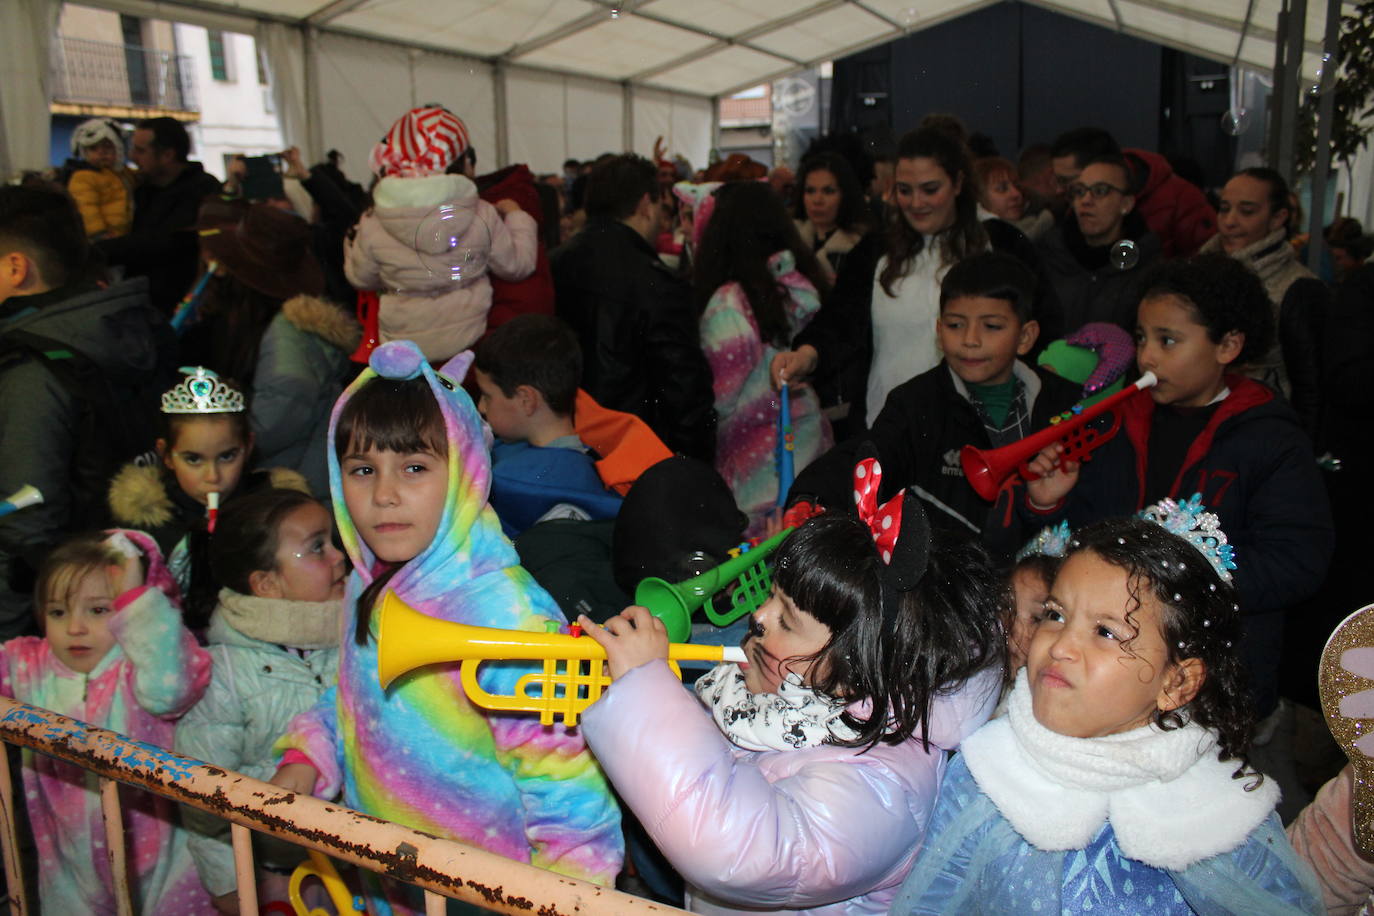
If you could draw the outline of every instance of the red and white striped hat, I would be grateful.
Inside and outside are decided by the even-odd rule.
[[[373,172],[382,176],[419,177],[440,174],[468,148],[468,132],[463,122],[448,110],[437,107],[423,107],[411,110],[397,120],[371,152],[369,163]]]

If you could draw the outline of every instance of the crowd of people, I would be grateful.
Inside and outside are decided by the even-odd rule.
[[[1250,167],[1208,190],[1184,180],[1163,156],[1084,126],[1006,159],[950,115],[932,115],[877,157],[853,136],[823,136],[791,170],[733,155],[697,172],[681,157],[611,153],[538,177],[522,164],[481,175],[464,121],[437,105],[403,113],[371,152],[366,187],[347,178],[337,153],[308,168],[297,150],[235,161],[223,186],[192,159],[185,127],[171,118],[81,124],[65,168],[0,188],[0,496],[36,486],[42,501],[0,516],[0,693],[223,767],[564,874],[707,912],[924,913],[1014,912],[1355,913],[1374,890],[1374,868],[1354,846],[1351,768],[1294,773],[1291,728],[1327,634],[1362,595],[1370,462],[1359,431],[1373,417],[1374,275],[1369,238],[1347,217],[1330,226],[1323,276],[1303,267],[1298,200],[1277,170]],[[584,632],[604,647],[610,686],[574,729],[483,708],[465,693],[458,663],[427,665],[380,684],[378,612],[387,594],[437,620],[535,632]],[[668,628],[632,598],[641,578],[688,579],[779,533],[770,591],[735,630],[747,661],[718,664],[684,690],[668,664]],[[239,912],[227,823],[146,795],[128,808],[131,881],[138,913]],[[114,912],[116,885],[100,846],[101,798],[72,763],[26,754],[22,774],[45,912]],[[1102,437],[1090,456],[1026,439],[1109,396],[1139,388],[1089,427]],[[351,878],[373,913],[419,911],[415,888],[367,873]],[[262,843],[257,876],[262,900],[282,899],[300,851]],[[1003,457],[989,497],[969,479],[964,447]],[[482,688],[508,694],[526,667],[489,666]]]

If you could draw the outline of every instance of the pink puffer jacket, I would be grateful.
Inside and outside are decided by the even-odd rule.
[[[690,908],[699,913],[735,913],[730,907],[824,914],[885,914],[919,850],[945,767],[946,753],[987,719],[997,699],[999,680],[985,673],[934,706],[929,750],[916,737],[897,746],[879,745],[867,751],[824,745],[792,751],[748,752],[729,743],[699,700],[679,683],[664,661],[653,661],[622,676],[582,717],[583,734],[609,778],[670,862],[692,886]]]

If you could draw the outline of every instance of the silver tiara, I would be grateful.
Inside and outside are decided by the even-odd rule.
[[[203,367],[183,367],[179,370],[187,375],[178,385],[161,395],[161,412],[168,414],[198,414],[237,413],[245,411],[245,400],[243,394],[219,378],[216,373]]]
[[[1207,559],[1223,582],[1231,582],[1233,578],[1231,571],[1237,568],[1234,559],[1234,549],[1221,529],[1217,515],[1207,511],[1201,500],[1201,494],[1196,493],[1189,499],[1181,503],[1171,499],[1164,499],[1142,511],[1141,517],[1158,525],[1187,541]]]

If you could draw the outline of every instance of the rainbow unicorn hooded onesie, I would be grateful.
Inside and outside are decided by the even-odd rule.
[[[378,377],[399,380],[423,377],[441,407],[446,432],[448,487],[434,541],[393,576],[387,587],[420,612],[446,621],[546,633],[547,621],[564,622],[556,602],[523,570],[488,501],[491,472],[481,421],[471,400],[459,385],[471,361],[471,352],[461,353],[436,373],[410,341],[394,341],[376,348],[368,367],[338,399],[329,426],[329,470],[335,517],[354,569],[347,583],[338,684],[310,710],[296,717],[276,748],[291,760],[302,753],[319,772],[314,794],[330,799],[341,792],[345,804],[370,814],[581,879],[609,886],[620,868],[624,853],[619,812],[603,775],[576,728],[542,727],[535,716],[492,713],[469,703],[460,681],[458,663],[424,667],[402,676],[385,691],[378,684],[375,618],[366,646],[354,640],[358,598],[380,570],[369,547],[360,538],[344,501],[338,455],[332,446],[343,407],[358,390]],[[509,693],[517,677],[534,669],[527,663],[487,663],[479,680],[492,693]],[[389,912],[374,891],[373,912]],[[404,911],[402,897],[388,888],[392,903]]]
[[[112,530],[140,552],[148,565],[144,585],[115,598],[108,626],[115,643],[90,673],[75,672],[56,657],[45,638],[24,636],[0,645],[0,693],[151,745],[172,748],[175,720],[202,696],[210,680],[211,658],[182,624],[177,585],[152,537],[136,530]],[[24,749],[22,777],[37,852],[39,895],[44,914],[115,913],[114,881],[105,850],[105,830],[95,777],[78,766]],[[214,914],[215,910],[197,875],[173,802],[150,793],[120,788],[134,913]]]

